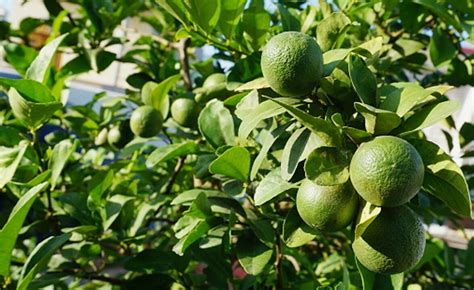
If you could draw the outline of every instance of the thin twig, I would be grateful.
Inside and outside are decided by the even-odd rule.
[[[282,257],[281,240],[277,231],[276,238],[277,239],[276,246],[276,258],[275,265],[277,280],[277,289],[283,289],[283,277],[282,266],[281,261],[282,263]]]
[[[185,163],[186,156],[183,156],[179,158],[174,171],[167,185],[165,190],[164,195],[168,195],[171,194],[172,188],[176,180],[178,175],[183,167],[184,167]]]

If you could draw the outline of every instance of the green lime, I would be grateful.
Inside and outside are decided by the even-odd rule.
[[[174,120],[180,125],[184,127],[192,127],[196,126],[199,109],[197,103],[193,100],[185,98],[181,98],[174,101],[171,107],[171,115]]]
[[[122,148],[127,144],[133,139],[133,134],[131,130],[129,125],[129,121],[127,120],[128,121],[123,121],[120,125],[112,127],[108,132],[107,136],[107,140],[109,144],[113,147],[118,149]]]
[[[364,199],[370,203],[378,206],[395,207],[406,203],[415,196],[421,187],[424,176],[424,167],[423,162],[419,154],[411,144],[400,138],[392,136],[380,136],[371,141],[362,144],[356,151],[351,161],[350,168],[350,177],[353,185],[356,190]]]
[[[225,74],[219,73],[215,73],[207,77],[202,86],[203,87],[193,90],[196,94],[195,101],[199,103],[204,103],[212,99],[218,99],[223,100],[232,95],[232,92],[227,90],[226,78]]]
[[[263,75],[272,89],[283,96],[292,97],[306,96],[311,93],[314,88],[319,82],[322,76],[323,68],[323,60],[321,50],[315,39],[301,32],[283,32],[271,38],[263,49],[261,61],[261,66]]]
[[[157,135],[161,131],[163,123],[163,119],[160,112],[154,109],[153,107],[145,105],[137,108],[133,112],[130,119],[130,126],[133,133],[137,136],[145,138],[149,138]]]
[[[323,231],[337,231],[351,224],[357,214],[359,201],[357,195],[354,191],[350,182],[344,184],[331,186],[321,186],[309,180],[305,179],[302,183],[298,191],[296,201],[297,210],[303,221],[313,228]]]
[[[404,272],[409,270],[418,263],[424,253],[425,243],[424,231],[422,223],[415,213],[411,209],[406,206],[398,206],[400,207],[382,208],[381,212],[363,233],[361,237],[355,239],[352,246],[357,259],[368,269],[376,273],[385,274],[394,274]]]

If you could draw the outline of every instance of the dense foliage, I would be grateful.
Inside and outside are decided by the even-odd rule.
[[[474,138],[473,123],[457,128],[451,116],[460,106],[444,95],[453,86],[474,85],[473,59],[460,48],[474,36],[474,4],[469,0],[447,1],[426,0],[330,1],[312,5],[298,1],[274,1],[271,7],[262,0],[166,0],[144,1],[108,0],[43,0],[51,19],[25,18],[17,29],[2,21],[0,28],[4,58],[19,74],[19,79],[0,78],[5,94],[0,100],[0,285],[7,289],[35,289],[51,285],[59,289],[94,289],[105,285],[126,289],[266,289],[400,289],[409,285],[414,289],[469,289],[474,283],[474,243],[471,239],[466,250],[455,249],[426,233],[426,247],[420,262],[408,272],[389,276],[372,273],[356,262],[351,245],[380,213],[380,208],[361,201],[360,217],[338,232],[318,232],[303,223],[295,206],[296,191],[305,177],[321,185],[337,185],[349,182],[349,160],[359,145],[380,135],[394,135],[409,141],[422,157],[425,175],[421,191],[407,204],[427,224],[447,224],[462,231],[462,220],[471,218],[471,204],[468,185],[473,186],[473,166],[458,167],[449,154],[427,139],[421,130],[442,121],[450,149],[458,139],[466,159],[474,156],[468,149]],[[315,38],[323,53],[323,77],[310,95],[297,98],[282,97],[273,91],[263,77],[260,62],[262,49],[271,37],[285,31],[300,31]],[[69,82],[85,72],[101,73],[114,62],[132,63],[137,69],[127,77],[129,88],[120,97],[99,93],[82,106],[66,102]],[[132,18],[152,27],[156,33],[141,35],[134,42],[113,32],[123,29],[124,20]],[[117,44],[132,47],[120,56],[110,50]],[[38,30],[49,30],[49,39],[38,40]],[[71,61],[60,65],[61,55],[74,55]],[[203,52],[213,51],[212,58],[202,59]]]

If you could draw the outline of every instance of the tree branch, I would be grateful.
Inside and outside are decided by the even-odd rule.
[[[190,91],[192,90],[192,82],[190,74],[189,61],[187,49],[189,44],[190,39],[188,38],[184,38],[179,41],[177,49],[178,49],[179,56],[181,65],[181,74],[187,90]]]

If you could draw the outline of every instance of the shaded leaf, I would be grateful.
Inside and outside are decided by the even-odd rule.
[[[28,146],[28,141],[21,141],[18,145],[12,148],[0,146],[0,188],[3,188],[7,183],[11,181],[25,153]]]
[[[347,153],[343,152],[339,149],[332,147],[320,147],[311,152],[305,162],[305,170],[306,178],[314,182],[319,185],[326,186],[331,186],[346,183],[349,178],[349,160]]]
[[[314,239],[318,234],[304,222],[299,215],[296,208],[297,207],[293,207],[288,214],[285,219],[283,225],[283,232],[282,236],[283,240],[288,247],[293,248],[299,247],[305,244]]]
[[[425,174],[422,189],[438,198],[442,201],[455,212],[466,217],[471,217],[471,201],[468,187],[462,171],[456,163],[437,145],[426,140],[414,140],[409,140],[412,145],[416,148],[422,159],[425,167]]]
[[[171,160],[177,157],[191,155],[189,154],[194,154],[201,153],[200,146],[196,143],[192,141],[182,143],[178,144],[171,144],[164,146],[159,147],[154,150],[148,157],[146,162],[146,166],[150,168],[156,166],[157,164]]]
[[[360,57],[355,55],[351,55],[349,59],[349,73],[352,84],[357,94],[362,102],[366,104],[373,105],[375,104],[376,97],[377,85],[376,80],[373,74]]]
[[[323,52],[325,52],[331,49],[339,47],[349,26],[351,22],[349,18],[341,12],[335,12],[328,17],[323,19],[318,25],[316,30],[316,34],[317,40]]]
[[[54,146],[53,151],[51,157],[49,161],[48,168],[52,171],[51,178],[51,191],[55,186],[57,181],[63,169],[69,158],[74,151],[78,144],[78,139],[74,143],[67,139],[63,140]]]
[[[253,235],[247,235],[249,236],[242,237],[238,240],[236,248],[237,257],[241,265],[248,274],[254,275],[258,275],[263,272],[263,271],[271,259],[273,254],[273,249],[269,248],[262,243]]]

